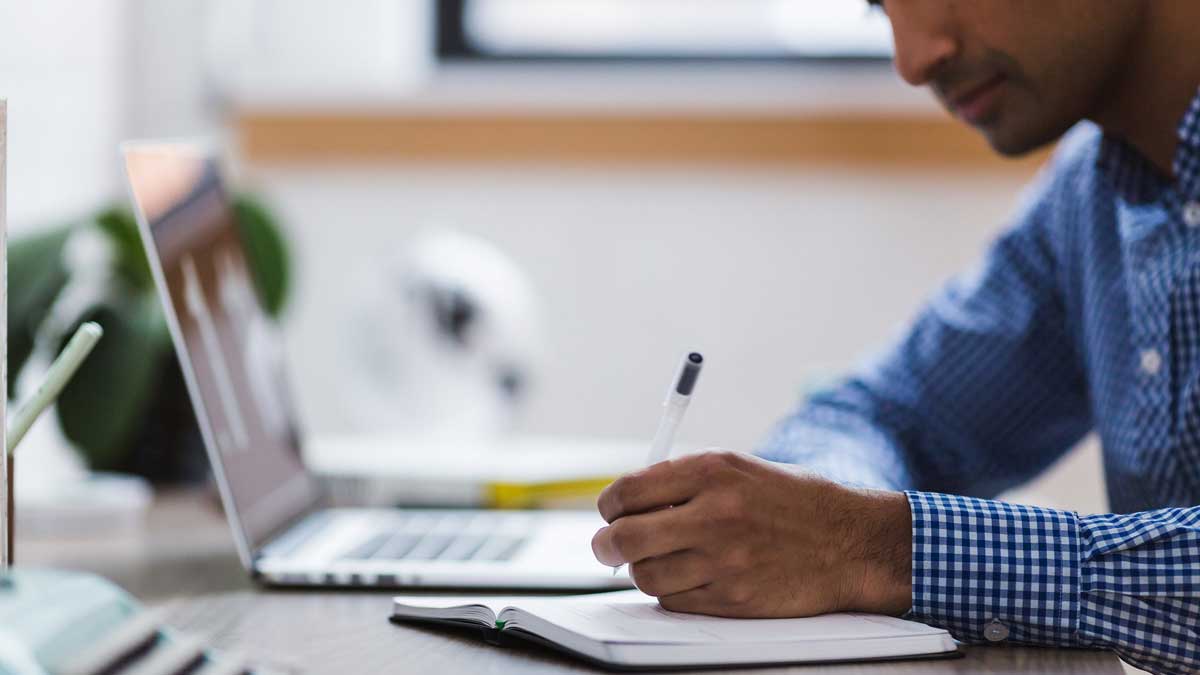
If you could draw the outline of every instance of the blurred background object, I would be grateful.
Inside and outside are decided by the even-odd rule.
[[[599,58],[746,58],[827,57],[880,59],[891,55],[891,34],[884,15],[869,11],[865,4],[816,0],[656,0],[652,2],[633,0],[454,0],[440,3],[441,35],[454,45],[455,54],[483,57]]]
[[[434,4],[423,0],[351,0],[332,5],[326,0],[213,0],[202,8],[204,74],[208,84],[225,97],[265,88],[305,96],[317,91],[326,96],[369,95],[377,91],[411,89],[425,82],[432,66],[430,25]]]
[[[417,235],[400,256],[368,266],[371,277],[360,287],[349,286],[348,304],[355,308],[344,348],[363,386],[352,391],[359,398],[351,404],[360,428],[384,432],[420,432],[432,436],[484,439],[503,437],[513,430],[521,403],[527,399],[541,348],[541,319],[533,284],[509,256],[485,239],[446,230],[430,230]]]
[[[393,0],[207,2],[203,0],[46,0],[0,5],[0,94],[9,97],[11,253],[31,263],[12,272],[12,304],[13,358],[33,352],[38,320],[75,277],[79,311],[63,313],[63,330],[86,315],[111,323],[106,347],[141,340],[121,395],[109,401],[99,369],[123,357],[98,353],[92,389],[77,388],[59,411],[63,433],[97,467],[161,466],[155,481],[204,471],[194,440],[173,434],[191,415],[140,267],[127,251],[129,229],[108,206],[126,200],[115,146],[126,137],[203,136],[225,142],[237,185],[270,206],[285,246],[281,320],[301,415],[317,435],[369,433],[389,408],[408,415],[416,379],[388,391],[362,365],[363,324],[344,319],[362,307],[399,310],[407,300],[399,270],[421,259],[421,237],[436,223],[488,250],[527,280],[540,326],[515,358],[537,386],[517,386],[522,409],[507,422],[479,423],[520,434],[644,440],[652,433],[661,396],[661,364],[673,362],[684,347],[701,349],[712,366],[682,435],[698,444],[750,449],[799,397],[813,374],[840,371],[887,340],[937,285],[968,266],[1003,224],[1017,194],[1046,153],[1014,162],[997,159],[976,135],[945,115],[925,92],[905,87],[891,71],[885,19],[859,2],[736,0],[675,1]],[[1090,511],[1105,508],[1094,443],[1033,487],[1038,499]],[[427,294],[422,316],[456,326],[467,311],[462,296]],[[396,364],[418,357],[418,348],[400,341],[390,347]],[[62,252],[89,262],[87,278],[71,274]],[[455,269],[456,254],[446,254],[439,269]],[[167,456],[139,458],[139,446]],[[494,344],[522,345],[515,335]]]
[[[110,673],[114,675],[129,675],[138,673],[187,671],[244,673],[250,675],[292,672],[252,665],[237,656],[222,654],[209,648],[199,639],[162,625],[163,612],[146,610],[128,593],[104,579],[88,574],[39,569],[18,569],[0,591],[0,671],[8,675],[29,675]]]

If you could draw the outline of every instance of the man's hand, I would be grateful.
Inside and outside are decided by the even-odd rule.
[[[850,489],[820,478],[736,452],[711,452],[662,462],[620,478],[601,493],[597,506],[608,525],[597,532],[591,544],[598,560],[607,565],[628,564],[635,584],[669,610],[735,617],[794,617],[853,610],[899,615],[909,610],[911,594],[911,516],[906,496],[892,492]]]

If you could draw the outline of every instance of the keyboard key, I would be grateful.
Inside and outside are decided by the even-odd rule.
[[[484,544],[489,538],[484,535],[468,535],[457,536],[452,542],[438,557],[439,560],[445,560],[456,561],[469,560]]]
[[[450,544],[453,541],[454,537],[450,535],[438,534],[429,534],[420,540],[417,544],[405,557],[405,559],[414,560],[432,560],[437,558]]]
[[[379,549],[383,547],[390,539],[391,535],[384,533],[379,533],[368,538],[364,541],[354,546],[339,557],[345,559],[352,559],[361,560],[373,557]]]
[[[495,536],[488,539],[474,554],[471,559],[481,561],[503,561],[511,559],[527,541],[526,537]]]
[[[507,561],[512,559],[524,545],[528,540],[524,538],[515,538],[510,541],[508,545],[502,549],[494,560],[501,561]]]
[[[322,511],[308,517],[296,526],[287,531],[283,536],[269,543],[264,549],[263,554],[274,557],[286,557],[293,554],[301,548],[308,542],[320,536],[324,531],[328,530],[335,519],[329,511]]]
[[[404,533],[398,533],[391,536],[388,541],[373,554],[372,559],[387,559],[396,560],[405,558],[421,539],[420,535]]]

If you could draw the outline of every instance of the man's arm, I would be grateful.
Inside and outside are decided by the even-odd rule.
[[[1100,134],[1086,125],[1071,132],[1061,141],[1049,165],[1023,194],[1009,229],[996,240],[974,270],[950,282],[930,299],[901,336],[841,383],[814,396],[780,424],[755,454],[774,461],[801,464],[839,482],[895,489],[917,489],[990,497],[1037,474],[1078,441],[1093,426],[1085,369],[1078,346],[1083,339],[1068,307],[1073,287],[1070,265],[1076,237],[1081,173],[1090,172]]]
[[[810,467],[841,485],[803,471],[728,453],[671,460],[618,480],[600,496],[600,511],[610,524],[592,540],[597,559],[610,564],[628,562],[635,582],[669,609],[733,616],[798,616],[849,609],[913,615],[968,640],[1000,638],[1045,644],[1108,647],[1159,672],[1191,672],[1198,668],[1195,627],[1200,624],[1200,545],[1196,539],[1197,510],[1080,518],[1076,514],[902,489],[990,496],[1039,472],[1081,437],[1091,425],[1086,384],[1063,295],[1068,276],[1059,269],[1052,228],[1065,225],[1054,191],[1068,189],[1070,173],[1058,172],[1031,195],[1016,226],[994,245],[980,269],[936,296],[894,348],[839,387],[818,396],[780,426],[761,454],[770,459]],[[856,489],[854,483],[893,491]]]
[[[1051,178],[1031,191],[1014,226],[994,243],[977,269],[952,282],[928,302],[905,333],[893,345],[834,388],[818,393],[780,424],[756,454],[770,460],[802,465],[840,482],[895,489],[918,489],[990,497],[1039,473],[1080,439],[1091,427],[1087,385],[1063,296],[1064,275],[1059,268],[1057,243],[1064,238],[1057,194],[1066,177]]]

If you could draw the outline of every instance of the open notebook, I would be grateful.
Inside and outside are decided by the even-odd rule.
[[[891,617],[863,614],[838,614],[796,619],[730,619],[666,611],[652,598],[636,590],[583,595],[528,597],[497,597],[395,596],[392,619],[395,623],[411,621],[481,628],[485,639],[498,644],[507,636],[541,643],[608,667],[631,668],[738,665],[877,660],[957,655],[957,645],[946,631]]]

